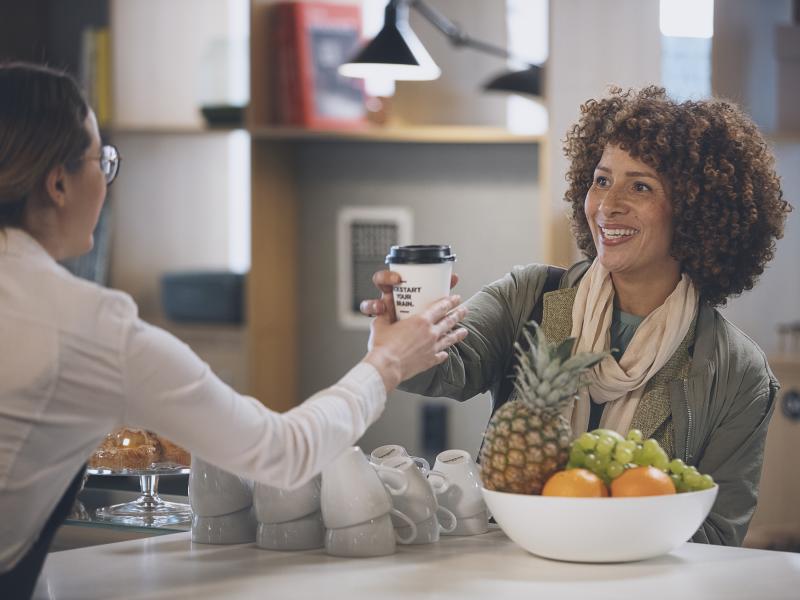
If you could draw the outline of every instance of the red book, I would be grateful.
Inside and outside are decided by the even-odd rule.
[[[267,39],[268,89],[269,97],[268,110],[268,122],[274,125],[282,123],[282,109],[281,105],[282,99],[282,69],[280,63],[282,54],[281,50],[285,43],[282,37],[282,23],[279,6],[271,6],[268,12]]]
[[[316,2],[279,3],[277,8],[276,43],[278,55],[273,63],[278,71],[275,97],[278,101],[278,118],[281,124],[312,128],[343,128],[362,127],[367,124],[365,98],[362,80],[341,77],[337,68],[356,52],[360,44],[361,12],[359,6],[342,4],[328,4]]]
[[[279,125],[291,124],[293,120],[292,112],[297,105],[299,92],[297,84],[294,33],[291,4],[283,3],[274,6],[270,44],[272,71],[272,89],[273,123]]]

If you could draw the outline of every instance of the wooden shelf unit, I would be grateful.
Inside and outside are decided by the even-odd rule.
[[[448,144],[538,144],[544,141],[544,136],[521,134],[515,134],[500,128],[485,127],[449,126],[380,127],[366,128],[362,130],[327,130],[269,126],[248,129],[237,127],[228,128],[222,127],[143,126],[119,124],[105,130],[111,135],[195,135],[226,134],[239,131],[246,131],[254,140],[280,142],[307,141],[413,143]]]
[[[338,141],[404,143],[465,144],[526,144],[541,143],[544,136],[515,134],[500,128],[485,127],[447,126],[436,127],[432,126],[414,127],[376,127],[359,130],[323,130],[281,127],[255,127],[250,132],[254,139],[261,140],[294,141]]]
[[[168,135],[190,135],[228,134],[237,131],[246,131],[242,128],[208,127],[186,127],[174,125],[154,126],[144,126],[136,125],[116,124],[106,130],[111,135],[140,135],[145,136]]]

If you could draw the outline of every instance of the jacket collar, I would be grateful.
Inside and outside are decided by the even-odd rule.
[[[717,336],[716,310],[701,301],[696,322],[696,336],[692,356],[693,358],[690,371],[690,376],[700,376],[705,374],[709,363],[713,363],[713,354],[716,346]]]
[[[584,275],[591,265],[593,261],[586,259],[573,264],[565,273],[562,277],[559,287],[562,289],[567,288],[573,288],[577,286]]]

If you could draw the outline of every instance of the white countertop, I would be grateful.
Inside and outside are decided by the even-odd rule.
[[[646,598],[752,600],[800,598],[800,554],[722,547],[688,543],[670,554],[643,562],[612,564],[581,564],[552,561],[531,556],[511,541],[499,529],[477,537],[443,537],[439,543],[419,546],[399,546],[395,556],[365,559],[347,559],[328,556],[321,550],[288,553],[260,550],[252,544],[231,546],[192,545],[189,532],[50,553],[33,597],[71,600],[156,598],[160,599],[243,598],[353,600],[362,598],[377,599],[531,599],[579,598],[584,600]]]

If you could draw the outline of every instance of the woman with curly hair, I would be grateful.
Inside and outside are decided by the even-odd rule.
[[[666,452],[711,475],[719,485],[718,501],[693,541],[740,546],[755,508],[766,434],[778,386],[761,349],[714,308],[753,286],[774,252],[790,207],[784,200],[770,151],[754,124],[732,104],[717,100],[677,103],[668,99],[662,88],[648,87],[637,92],[612,89],[609,97],[584,103],[579,121],[567,134],[564,150],[571,161],[566,197],[576,240],[586,259],[565,270],[536,264],[515,268],[506,277],[485,287],[468,301],[467,338],[449,350],[449,360],[407,382],[403,389],[425,395],[465,400],[490,389],[495,410],[508,400],[512,387],[507,381],[515,343],[531,317],[539,322],[549,342],[559,342],[569,336],[577,338],[575,351],[614,351],[590,371],[588,385],[578,396],[570,416],[574,436],[599,426],[625,433],[633,427],[658,440]],[[391,287],[397,275],[383,270],[373,278],[383,293],[381,300],[363,302],[364,313],[392,313]]]

